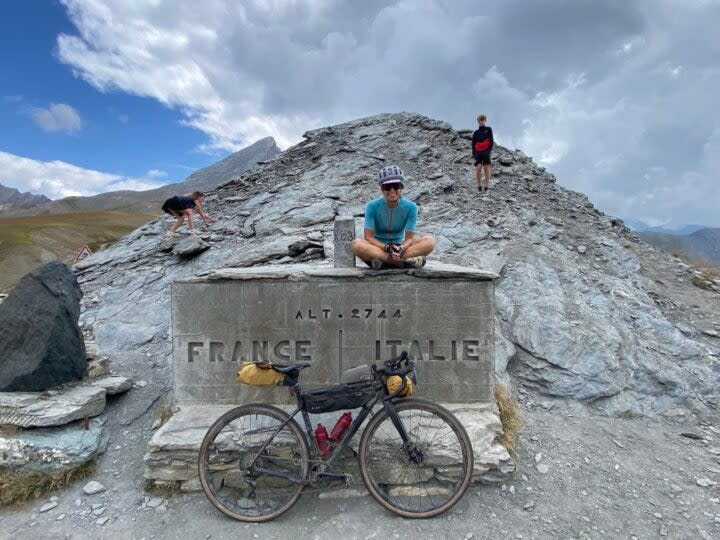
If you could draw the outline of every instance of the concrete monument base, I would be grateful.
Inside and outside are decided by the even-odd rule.
[[[212,423],[231,407],[226,405],[182,406],[175,415],[154,434],[145,456],[145,477],[151,484],[178,487],[184,491],[197,491],[201,489],[198,477],[198,454],[203,437]],[[496,405],[492,403],[446,403],[442,404],[452,411],[464,425],[470,437],[473,447],[475,464],[474,482],[495,483],[508,481],[515,470],[515,465],[507,450],[496,441],[502,434],[502,427]],[[337,465],[336,470],[352,474],[352,488],[362,488],[358,494],[365,494],[357,459],[350,450],[347,454]],[[341,412],[310,416],[314,427],[319,421],[327,426],[333,426]],[[356,452],[362,430],[353,439],[350,446]],[[293,408],[280,406],[289,412]]]

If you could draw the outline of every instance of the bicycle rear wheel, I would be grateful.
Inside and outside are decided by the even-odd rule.
[[[384,507],[401,516],[408,518],[428,518],[441,514],[456,504],[465,493],[470,483],[473,470],[473,452],[467,432],[454,415],[448,410],[433,402],[417,399],[406,399],[393,404],[410,439],[411,447],[405,446],[388,413],[384,410],[373,417],[362,435],[359,450],[359,463],[364,482],[371,495]]]
[[[298,500],[305,485],[297,480],[306,480],[309,475],[309,449],[304,435],[295,421],[291,420],[278,432],[280,425],[288,419],[288,415],[278,408],[261,404],[249,404],[232,409],[219,418],[209,429],[202,442],[199,455],[199,475],[204,492],[213,505],[229,517],[243,522],[261,522],[270,520],[284,513]],[[278,475],[292,477],[295,482]]]

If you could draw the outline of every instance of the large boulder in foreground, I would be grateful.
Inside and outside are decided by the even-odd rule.
[[[66,265],[58,261],[53,261],[25,275],[12,293],[0,306],[0,383],[0,391],[41,391],[57,385],[82,378],[87,370],[84,340],[78,323],[82,293],[74,275]]]

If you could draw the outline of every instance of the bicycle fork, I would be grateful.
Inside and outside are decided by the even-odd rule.
[[[384,407],[391,421],[398,432],[403,442],[403,448],[411,462],[418,465],[422,464],[424,460],[424,456],[421,450],[411,441],[406,429],[401,419],[391,401],[384,401]]]

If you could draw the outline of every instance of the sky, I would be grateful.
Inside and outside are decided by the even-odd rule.
[[[4,3],[0,26],[0,184],[56,198],[122,189],[144,189],[184,179],[187,175],[269,134],[283,149],[300,141],[303,131],[383,112],[413,111],[450,122],[456,129],[474,128],[476,115],[484,112],[499,144],[521,149],[556,175],[561,185],[586,194],[603,212],[655,226],[693,223],[720,226],[720,109],[717,96],[720,82],[720,0],[506,0],[497,3],[472,0],[244,0],[31,0]]]

